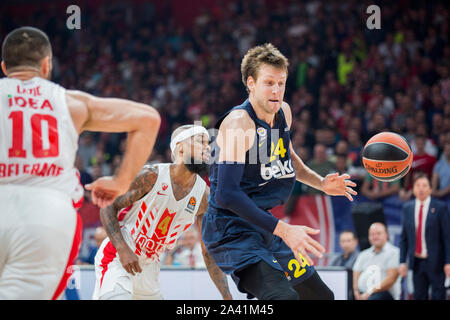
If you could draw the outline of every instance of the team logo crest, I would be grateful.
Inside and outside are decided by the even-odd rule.
[[[196,203],[196,199],[195,197],[191,197],[189,200],[189,201],[187,205],[187,211],[188,211],[192,213],[195,209]]]
[[[163,183],[162,186],[163,191],[165,191],[168,187],[169,186],[165,183]]]
[[[259,127],[257,130],[258,135],[261,137],[265,137],[267,133],[266,129],[262,127]]]

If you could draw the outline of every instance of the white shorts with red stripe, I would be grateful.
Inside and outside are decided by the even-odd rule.
[[[67,272],[78,252],[81,238],[81,220],[72,205],[72,198],[56,190],[38,187],[11,185],[0,185],[0,203],[2,207],[0,213],[0,300],[7,299],[58,299],[65,288],[71,272]]]
[[[95,257],[95,264],[96,282],[93,297],[94,300],[103,299],[119,285],[125,291],[129,293],[130,299],[149,300],[162,300],[159,283],[160,263],[143,257],[139,257],[139,262],[142,272],[137,273],[133,276],[124,269],[120,261],[116,250],[107,237],[102,243]]]

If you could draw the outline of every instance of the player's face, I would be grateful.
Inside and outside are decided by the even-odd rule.
[[[286,70],[277,68],[267,64],[263,64],[258,71],[257,79],[252,84],[249,88],[255,99],[261,108],[267,113],[274,114],[281,108],[284,96],[287,77],[287,73]]]
[[[184,159],[183,159],[186,166],[190,171],[195,173],[202,174],[206,171],[210,155],[210,151],[209,140],[208,136],[204,134],[200,134],[193,136],[190,140],[190,146],[187,147],[189,152],[185,153]]]
[[[207,135],[203,134],[199,134],[192,137],[191,150],[191,158],[198,161],[206,162],[209,160],[210,152],[209,139]]]

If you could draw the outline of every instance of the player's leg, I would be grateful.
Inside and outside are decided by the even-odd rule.
[[[142,268],[142,272],[133,277],[133,299],[138,300],[162,300],[163,298],[160,289],[159,279],[160,269],[160,263],[156,261],[148,261],[147,259],[141,258],[139,262]]]
[[[240,279],[239,286],[256,297],[260,300],[295,300],[299,299],[297,292],[292,288],[286,276],[283,272],[272,267],[267,263],[262,260],[257,263],[251,265],[236,273],[236,276]]]
[[[270,244],[270,248],[278,262],[288,275],[291,285],[298,295],[300,300],[334,300],[334,294],[322,280],[317,273],[314,267],[309,264],[300,254],[300,262],[296,259],[292,251],[279,237],[273,236],[272,241]]]
[[[99,300],[131,300],[132,298],[132,293],[128,291],[123,288],[120,284],[116,283],[112,291],[107,292],[101,296],[100,295]]]
[[[93,298],[95,300],[128,300],[132,299],[132,281],[130,276],[121,264],[116,250],[108,238],[106,238],[102,243],[95,257],[95,267],[96,281],[94,289]]]
[[[62,197],[58,192],[56,194],[46,190],[38,190],[31,188],[8,187],[8,189],[3,188],[0,193],[0,202],[4,206],[0,213],[2,222],[2,226],[0,232],[6,241],[2,243],[2,271],[0,277],[0,299],[57,299],[66,285],[62,278],[68,278],[66,270],[73,251],[77,255],[79,243],[74,245],[74,241],[77,228],[77,216],[69,198]]]
[[[316,270],[311,276],[302,282],[297,284],[293,286],[294,290],[299,294],[300,300],[334,300],[334,294],[322,280]]]

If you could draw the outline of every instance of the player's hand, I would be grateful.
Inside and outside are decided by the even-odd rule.
[[[139,259],[137,255],[127,246],[129,245],[125,245],[120,249],[117,250],[118,256],[119,254],[119,259],[122,265],[126,271],[134,276],[136,274],[134,273],[138,273],[142,272],[142,270],[139,264]]]
[[[329,174],[323,179],[321,187],[322,191],[329,195],[336,196],[343,195],[347,197],[351,201],[353,201],[352,195],[357,195],[357,192],[350,187],[356,187],[356,183],[348,180],[351,176],[347,174],[339,175],[339,173],[333,173]]]
[[[86,190],[91,191],[91,195],[93,203],[101,208],[104,208],[112,204],[115,199],[119,196],[127,192],[129,184],[123,182],[114,177],[109,176],[103,177],[96,180],[93,183],[84,185]]]
[[[407,276],[407,270],[408,272],[407,265],[404,263],[403,263],[399,265],[398,271],[401,277],[404,278]]]
[[[303,256],[312,267],[313,261],[306,252],[310,252],[319,258],[322,258],[322,253],[326,251],[319,243],[309,236],[309,234],[316,235],[321,231],[319,230],[310,228],[306,226],[290,225],[280,220],[276,229],[280,227],[281,232],[277,232],[275,229],[275,234],[280,236],[286,244],[293,252],[297,260],[301,261],[299,253]]]
[[[367,293],[364,293],[359,295],[359,299],[357,300],[368,300],[368,299],[370,296],[370,294],[366,292]]]
[[[450,264],[445,264],[444,267],[444,272],[446,276],[446,278],[450,278]]]

